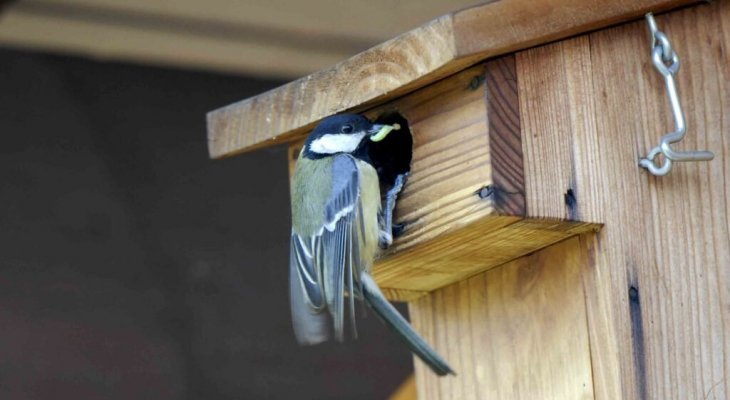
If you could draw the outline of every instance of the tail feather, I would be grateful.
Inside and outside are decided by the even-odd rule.
[[[366,301],[370,306],[395,333],[407,344],[411,351],[421,359],[425,363],[437,374],[441,376],[449,374],[455,374],[449,365],[429,346],[400,314],[384,296],[375,282],[369,274],[362,272],[361,277],[363,295]]]

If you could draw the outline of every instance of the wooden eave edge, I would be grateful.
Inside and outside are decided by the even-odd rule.
[[[524,49],[641,17],[647,12],[660,12],[699,1],[688,0],[501,0],[450,13],[354,56],[333,66],[254,97],[209,112],[207,116],[209,153],[212,158],[220,158],[297,139],[308,132],[321,118],[346,111],[362,111],[402,95],[454,73],[484,59]]]

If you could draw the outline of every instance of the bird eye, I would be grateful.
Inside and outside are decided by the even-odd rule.
[[[354,129],[354,127],[350,124],[346,124],[341,127],[341,132],[344,133],[352,133]]]

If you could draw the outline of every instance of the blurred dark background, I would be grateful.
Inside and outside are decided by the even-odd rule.
[[[360,340],[301,349],[295,344],[290,328],[287,277],[289,218],[286,148],[273,148],[219,161],[208,160],[205,133],[205,112],[267,90],[284,82],[99,62],[20,51],[0,50],[0,300],[0,399],[385,399],[412,372],[411,356],[372,314],[360,322]]]

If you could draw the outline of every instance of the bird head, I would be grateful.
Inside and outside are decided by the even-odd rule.
[[[355,114],[341,114],[328,117],[321,121],[305,141],[303,152],[304,156],[311,158],[319,158],[342,153],[354,153],[363,148],[367,141],[377,142],[383,139],[393,130],[399,128],[398,124],[392,125],[376,124],[371,122],[363,116]]]

